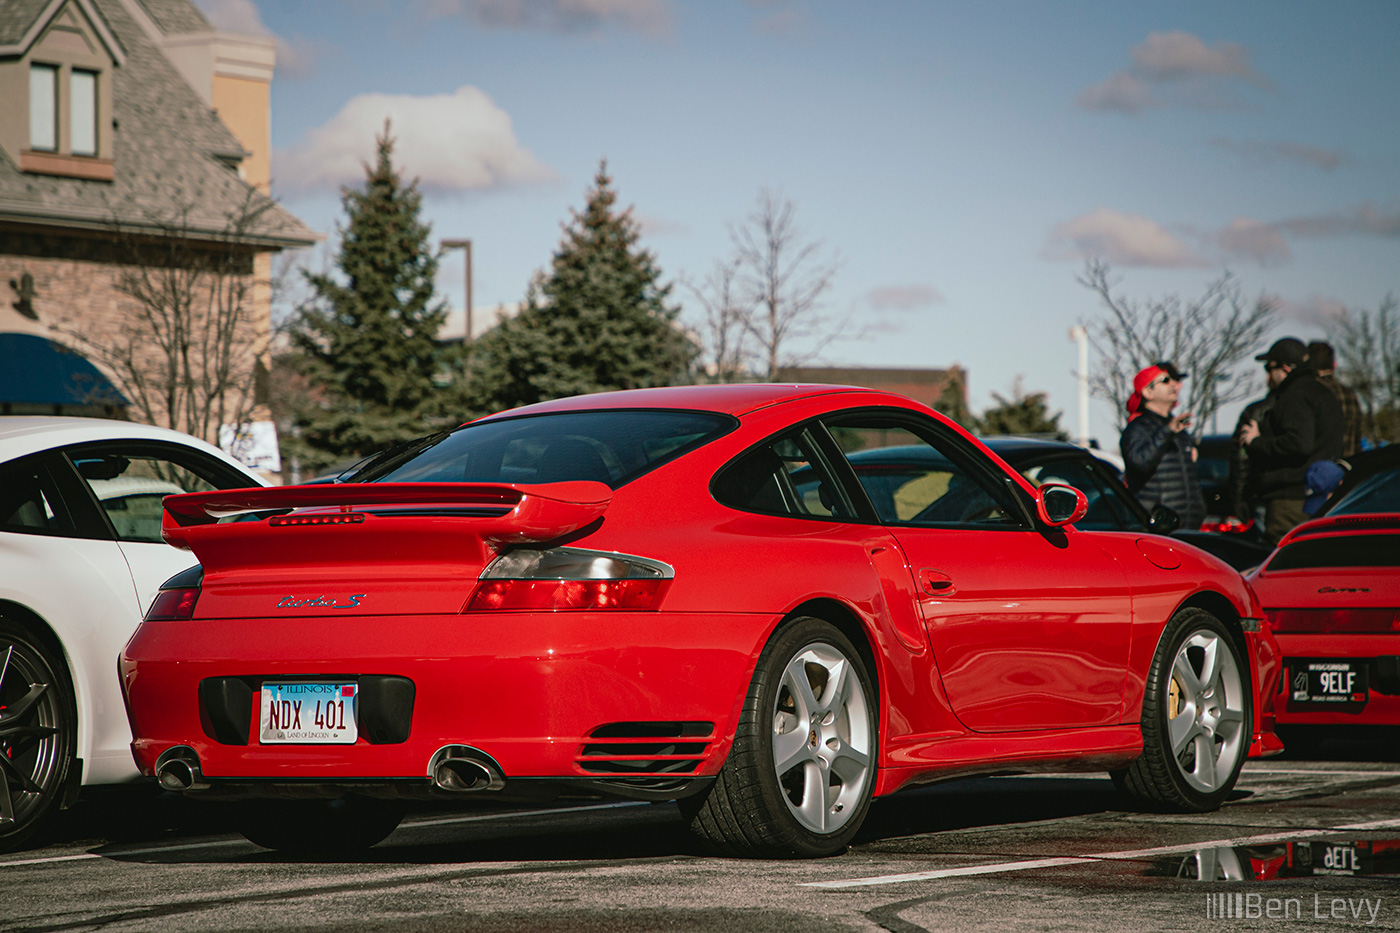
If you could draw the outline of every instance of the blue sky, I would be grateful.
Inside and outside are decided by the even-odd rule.
[[[887,367],[963,365],[969,371],[971,404],[979,411],[1020,380],[1027,391],[1045,391],[1071,433],[1076,423],[1076,352],[1067,330],[1101,311],[1076,278],[1090,255],[1110,260],[1128,297],[1193,296],[1228,268],[1249,296],[1276,295],[1285,315],[1277,334],[1322,337],[1329,314],[1376,306],[1400,281],[1400,2],[1000,2],[754,0],[195,0],[218,27],[276,36],[281,51],[273,95],[274,195],[315,228],[331,234],[340,218],[339,185],[358,183],[384,117],[393,118],[398,162],[425,190],[425,214],[438,237],[473,239],[476,307],[520,300],[532,272],[545,266],[603,157],[667,279],[701,278],[730,251],[729,228],[747,216],[765,187],[793,201],[799,228],[841,263],[825,311],[857,322],[865,336],[828,345],[821,363]],[[462,304],[462,259],[454,252],[443,263],[439,288],[454,306]],[[1106,400],[1091,403],[1091,432],[1116,448],[1115,418]],[[701,313],[684,289],[676,288],[689,319]]]

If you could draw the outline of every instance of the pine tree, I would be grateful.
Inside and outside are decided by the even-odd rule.
[[[1068,435],[1061,429],[1059,422],[1062,412],[1057,412],[1052,415],[1048,413],[1047,394],[1043,392],[1029,393],[1024,392],[1019,377],[1014,384],[1011,399],[993,391],[993,397],[998,404],[988,409],[975,422],[976,431],[985,435],[1014,435],[1043,437],[1062,441],[1068,439]]]
[[[322,452],[325,464],[357,458],[438,428],[443,419],[443,397],[436,384],[448,362],[435,337],[446,316],[446,304],[434,301],[438,253],[429,247],[430,226],[420,219],[421,197],[416,181],[405,184],[392,163],[393,141],[388,121],[377,139],[377,161],[367,167],[363,190],[343,189],[342,202],[348,220],[338,231],[342,240],[336,263],[339,275],[305,273],[315,296],[302,308],[291,334],[294,345],[303,353],[307,378],[322,392],[323,402],[299,424],[301,439],[310,450]]]
[[[600,166],[582,213],[574,212],[548,273],[531,281],[521,314],[500,324],[473,346],[470,393],[474,409],[492,411],[559,397],[601,391],[668,385],[684,379],[697,350],[675,323],[679,308],[666,304],[672,285],[662,285],[654,254],[638,247],[639,229],[629,210],[618,211],[605,160]]]

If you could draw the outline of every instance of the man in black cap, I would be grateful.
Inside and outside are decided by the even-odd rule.
[[[1345,420],[1339,400],[1318,378],[1316,372],[1308,366],[1305,344],[1295,338],[1287,337],[1276,341],[1265,353],[1255,358],[1265,363],[1272,404],[1257,421],[1248,421],[1238,435],[1248,454],[1253,488],[1265,504],[1265,537],[1275,544],[1286,532],[1307,518],[1304,508],[1307,492],[1305,481],[1308,466],[1316,461],[1337,459],[1342,453]]]
[[[1312,341],[1306,348],[1308,364],[1318,375],[1319,379],[1338,399],[1341,404],[1345,422],[1343,457],[1351,457],[1359,451],[1362,425],[1362,411],[1355,390],[1336,378],[1334,349],[1328,342]]]

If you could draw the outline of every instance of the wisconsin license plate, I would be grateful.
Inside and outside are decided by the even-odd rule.
[[[1290,662],[1290,695],[1292,704],[1344,709],[1364,706],[1368,699],[1368,664],[1364,661],[1337,659],[1295,659]]]
[[[262,744],[354,744],[358,735],[356,713],[358,686],[354,683],[300,682],[264,682],[261,687],[260,722],[259,738]]]

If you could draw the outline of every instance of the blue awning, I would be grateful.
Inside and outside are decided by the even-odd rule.
[[[0,333],[0,403],[75,406],[127,406],[129,402],[96,367],[79,353],[45,337],[19,333]]]

